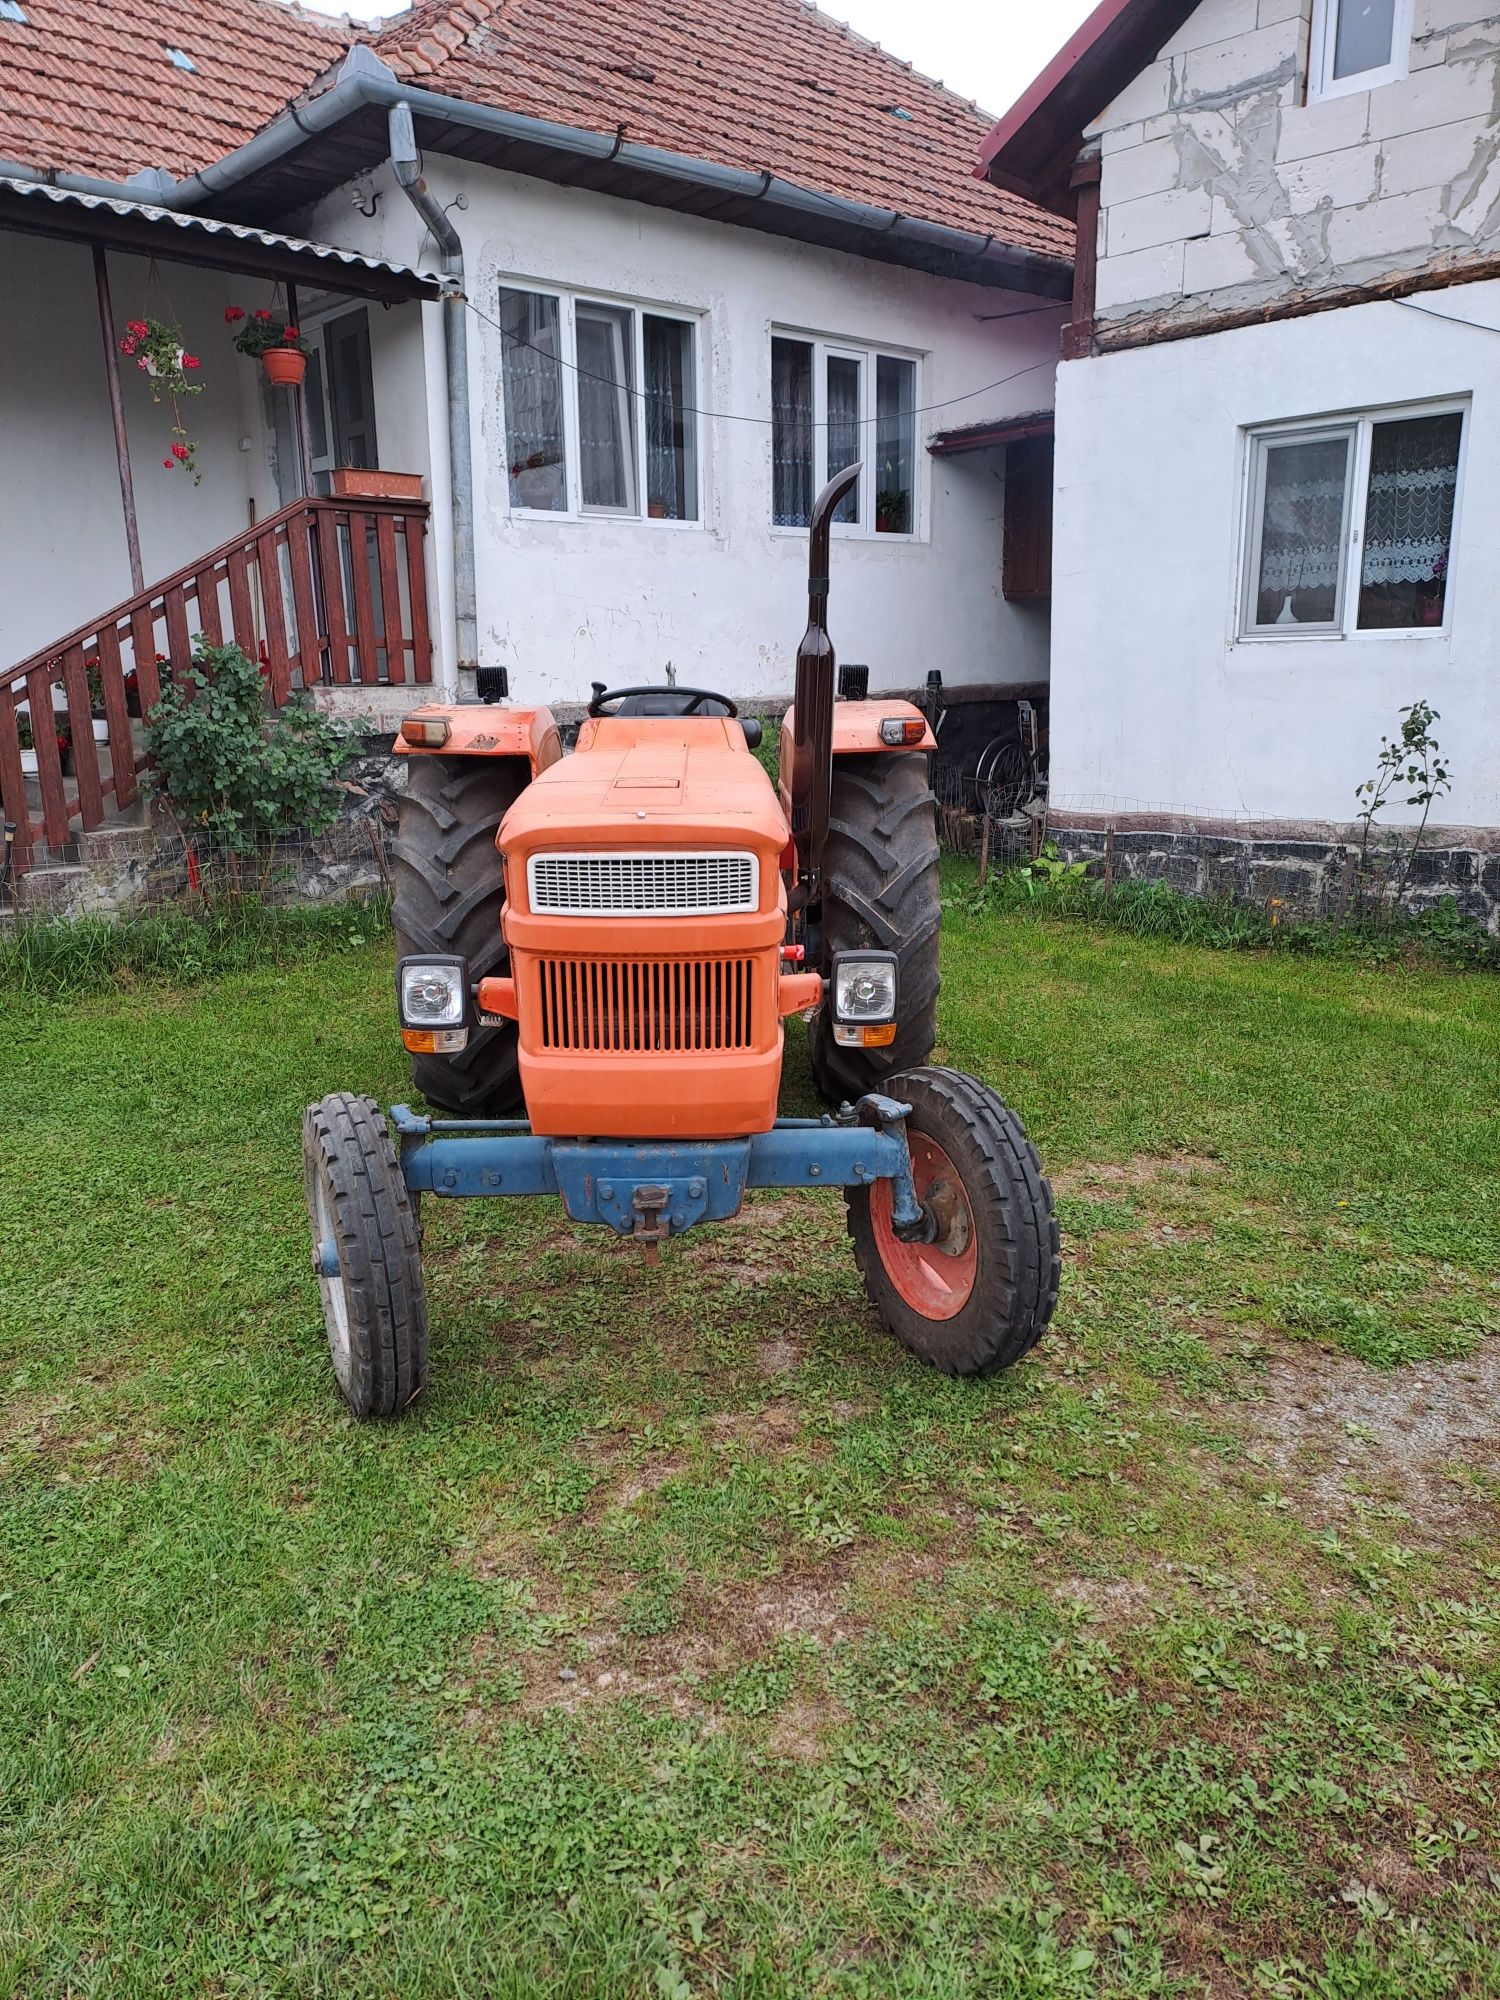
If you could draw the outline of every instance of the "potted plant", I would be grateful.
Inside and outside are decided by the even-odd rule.
[[[18,709],[16,718],[22,773],[26,776],[37,776],[39,771],[38,755],[29,706]],[[65,726],[60,728],[54,721],[54,734],[61,768],[64,775],[71,774],[72,750],[71,738]]]
[[[196,459],[196,441],[189,437],[178,406],[179,398],[201,393],[204,385],[193,377],[201,365],[198,356],[187,353],[179,327],[151,318],[130,320],[118,343],[120,354],[135,359],[138,370],[146,376],[153,402],[170,399],[173,410],[172,441],[168,455],[162,461],[165,470],[180,469],[192,475],[195,485],[202,482]]]
[[[225,322],[238,327],[233,336],[235,348],[247,357],[260,360],[268,379],[273,385],[298,387],[304,379],[310,349],[296,325],[289,324],[267,309],[257,309],[247,314],[243,308],[232,306],[225,309]]]
[[[905,534],[911,531],[910,510],[910,495],[908,489],[899,486],[879,489],[876,496],[876,532]]]
[[[104,691],[101,661],[97,655],[90,655],[85,661],[93,735],[96,742],[108,742],[109,731]]]

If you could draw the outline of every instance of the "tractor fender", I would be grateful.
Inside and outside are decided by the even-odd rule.
[[[461,704],[431,703],[409,712],[397,734],[392,750],[396,755],[489,758],[526,757],[533,778],[561,758],[562,747],[558,728],[550,708],[504,708],[473,702]],[[405,733],[405,724],[441,720],[448,722],[449,733],[442,745],[413,742]]]
[[[834,705],[832,756],[898,755],[914,750],[935,750],[938,745],[923,711],[911,702],[898,699],[879,699],[860,701],[839,701]],[[790,813],[791,781],[795,756],[794,737],[795,709],[789,706],[781,722],[778,788],[784,809]],[[880,724],[889,718],[923,723],[922,738],[896,747],[882,742]]]

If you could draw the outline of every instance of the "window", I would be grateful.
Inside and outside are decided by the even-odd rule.
[[[1444,627],[1464,422],[1462,409],[1448,408],[1349,420],[1312,429],[1252,435],[1242,637],[1343,636],[1366,631],[1435,629]]]
[[[1404,77],[1408,72],[1412,0],[1314,0],[1309,57],[1308,97],[1313,101],[1369,88]]]
[[[165,52],[170,63],[176,68],[185,72],[196,73],[196,63],[181,48],[164,44]]]
[[[687,319],[612,302],[505,286],[501,288],[502,390],[511,507],[526,511],[696,522],[700,514],[697,433],[697,372],[694,322]]]
[[[771,354],[773,433],[773,524],[790,527],[808,526],[816,493],[827,479],[857,460],[863,463],[861,478],[840,503],[834,521],[857,533],[913,535],[917,527],[915,442],[917,365],[913,359],[786,335],[774,335]]]

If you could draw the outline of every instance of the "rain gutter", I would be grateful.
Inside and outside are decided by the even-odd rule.
[[[362,108],[407,106],[412,116],[673,181],[728,200],[741,199],[877,237],[988,266],[1008,288],[1060,299],[1071,297],[1071,258],[1008,245],[992,233],[968,232],[802,186],[771,173],[725,166],[631,141],[405,85],[364,43],[353,46],[328,90],[290,106],[242,146],[180,182],[154,169],[123,184],[163,207],[192,209],[226,194]],[[121,183],[0,163],[0,171],[81,192],[121,194]]]
[[[442,301],[452,523],[456,660],[458,675],[472,675],[478,667],[478,649],[471,427],[464,257],[459,233],[422,178],[411,110],[403,100],[391,105],[388,116],[390,160],[397,181],[437,244],[444,283]],[[471,686],[460,678],[461,689]]]

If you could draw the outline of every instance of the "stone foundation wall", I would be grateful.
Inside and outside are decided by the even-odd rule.
[[[1369,870],[1358,869],[1359,841],[1341,829],[1278,835],[1265,828],[1244,835],[1189,828],[1115,827],[1112,836],[1112,872],[1115,881],[1163,882],[1187,895],[1270,907],[1278,904],[1287,917],[1325,919],[1377,905],[1387,906],[1402,865],[1402,851],[1388,843],[1371,846]],[[1438,829],[1416,855],[1401,905],[1414,914],[1453,898],[1461,912],[1500,934],[1500,841],[1487,829],[1456,837],[1454,829]],[[1111,828],[1097,823],[1071,825],[1051,820],[1046,834],[1063,860],[1087,862],[1101,876],[1111,856]]]

